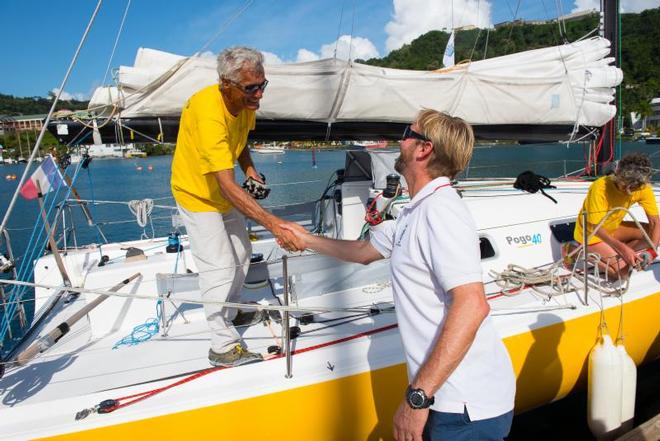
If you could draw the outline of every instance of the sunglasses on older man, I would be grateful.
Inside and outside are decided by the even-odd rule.
[[[256,94],[259,90],[263,92],[268,84],[269,80],[264,80],[263,82],[258,84],[242,85],[240,83],[227,79],[227,81],[234,85],[237,88],[245,94],[250,95]]]
[[[404,140],[412,138],[415,139],[423,141],[430,141],[427,137],[415,131],[411,128],[411,125],[408,125],[404,130],[403,134],[401,139]]]

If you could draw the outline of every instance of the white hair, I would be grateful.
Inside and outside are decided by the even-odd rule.
[[[220,80],[225,79],[233,81],[240,81],[239,73],[244,67],[259,72],[264,72],[263,68],[264,58],[261,52],[251,48],[238,46],[225,49],[218,55],[217,62],[217,70]]]

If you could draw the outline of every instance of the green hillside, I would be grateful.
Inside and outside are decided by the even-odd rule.
[[[637,14],[623,14],[621,18],[622,40],[622,65],[624,76],[622,99],[624,116],[633,111],[647,116],[651,114],[650,100],[660,94],[660,65],[657,61],[660,57],[660,7]],[[597,27],[599,18],[595,15],[568,22],[561,29],[557,23],[537,24],[513,23],[489,31],[476,29],[457,32],[455,41],[456,61],[489,58],[527,50],[561,44],[566,41],[574,41],[584,36]],[[430,31],[382,58],[366,60],[366,64],[405,69],[428,70],[441,68],[443,53],[450,34],[440,31]],[[48,113],[51,102],[50,98],[36,97],[21,98],[0,94],[0,115],[22,115]],[[58,109],[78,110],[86,108],[87,103],[79,101],[65,101],[58,104]]]
[[[15,97],[11,95],[5,95],[0,92],[0,116],[5,115],[13,116],[20,115],[24,115],[47,114],[52,104],[51,96],[47,98],[41,97]],[[88,102],[72,100],[73,101],[59,101],[56,110],[68,109],[69,110],[79,110],[86,109]]]
[[[621,18],[622,40],[621,49],[622,67],[624,74],[622,93],[624,116],[633,110],[647,116],[651,114],[650,100],[660,94],[660,65],[657,61],[660,57],[660,7],[637,14],[623,14]],[[489,31],[476,29],[457,32],[455,38],[455,58],[457,63],[463,60],[480,60],[527,50],[561,44],[565,41],[575,41],[597,27],[598,23],[597,14],[578,20],[567,22],[561,33],[557,23],[535,25],[531,24],[517,23],[500,27]],[[440,31],[430,31],[383,58],[365,60],[367,64],[401,69],[430,70],[441,68],[443,55],[450,34]]]

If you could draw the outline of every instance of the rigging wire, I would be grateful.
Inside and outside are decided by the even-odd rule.
[[[482,29],[479,25],[479,21],[480,17],[479,13],[480,9],[480,0],[478,0],[477,5],[477,28],[479,29],[477,35],[475,39],[474,44],[469,57],[469,60],[472,60]]]
[[[353,6],[352,17],[351,30],[349,42],[348,59],[348,61],[350,65],[352,58],[352,51],[353,47],[352,42],[354,34],[355,23],[356,15],[355,0],[353,0]]]
[[[37,251],[45,249],[50,231],[46,232],[45,228],[41,228],[41,219],[38,217],[28,244],[26,254],[30,254],[22,262],[17,275],[17,280],[26,279],[33,261],[37,259]],[[15,315],[18,305],[31,285],[19,285],[19,286],[12,289],[10,301],[15,303],[4,311],[0,324],[0,343],[4,341]],[[60,191],[64,186],[59,186],[54,192],[48,193],[44,199],[44,207],[50,198],[50,204],[45,217],[49,218],[57,200],[57,197]],[[65,198],[66,200],[69,196],[73,185],[76,181],[82,164],[80,162],[73,177],[71,186],[68,187]],[[35,241],[34,235],[37,230],[40,231]],[[51,226],[51,232],[55,227],[56,221]],[[43,234],[46,237],[42,241]],[[38,246],[39,242],[42,245]]]
[[[232,15],[221,25],[219,30],[212,36],[210,40],[201,47],[198,52],[200,54],[204,52],[228,27],[241,15],[251,6],[254,0],[246,0],[242,7],[241,7]]]
[[[564,43],[568,43],[568,39],[567,34],[564,16],[562,5],[562,0],[555,0],[556,7],[557,13],[557,20],[559,31],[560,36]]]
[[[487,28],[487,29],[485,45],[484,50],[484,55],[483,57],[484,61],[487,57],[487,53],[489,40],[490,27]]]
[[[122,33],[125,21],[131,4],[131,0],[128,0],[121,22],[113,47],[103,79],[101,84],[104,85],[106,84],[106,79],[111,66],[120,37]]]
[[[70,75],[76,63],[81,50],[85,42],[102,4],[103,0],[98,0],[96,7],[88,23],[71,62],[56,94],[50,109],[44,121],[40,132],[26,166],[6,211],[0,227],[0,233],[5,230],[9,219],[21,189],[27,178],[28,173],[40,146],[52,116],[59,101],[61,95],[64,90]]]
[[[515,12],[513,14],[512,23],[507,40],[510,41],[511,39],[513,30],[515,26],[515,22],[517,18],[521,1],[522,0],[518,0],[516,6]],[[507,6],[509,6],[508,1],[508,0],[507,1]]]
[[[546,19],[550,22],[551,18],[550,14],[546,6],[545,1],[546,0],[541,0],[542,4],[545,14]],[[554,39],[555,45],[559,45],[559,39],[555,31],[554,26],[552,26],[551,29],[552,36]]]
[[[336,59],[337,57],[337,53],[339,42],[343,17],[345,2],[347,0],[343,0],[341,6],[341,10],[339,20],[337,35],[334,51],[333,58]]]

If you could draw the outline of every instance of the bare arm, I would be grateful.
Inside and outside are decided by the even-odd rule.
[[[413,388],[422,388],[430,397],[436,392],[460,363],[471,346],[478,330],[484,320],[489,314],[490,308],[487,302],[482,282],[476,282],[459,286],[449,291],[453,301],[448,311],[444,326],[428,358],[420,368],[412,384]]]
[[[488,314],[490,309],[486,300],[482,282],[477,282],[459,286],[449,291],[453,298],[443,329],[427,359],[421,367],[411,385],[414,389],[421,388],[429,398],[438,390],[460,363],[469,349],[481,324]],[[405,401],[400,404],[394,417],[394,436],[397,441],[422,441],[422,434],[424,426],[428,418],[429,409],[412,409]]]
[[[360,263],[365,265],[377,260],[383,259],[383,257],[368,241],[354,240],[339,240],[326,238],[321,236],[313,235],[308,232],[304,231],[290,229],[289,225],[282,225],[283,228],[290,231],[296,235],[298,239],[305,247],[326,255],[331,256],[344,261]]]
[[[606,231],[605,228],[600,228],[595,232],[595,236],[599,238],[617,252],[617,253],[626,263],[628,265],[632,267],[636,265],[638,258],[632,248],[623,242],[617,239]],[[596,225],[589,224],[590,230],[593,231],[596,227]]]
[[[306,246],[320,253],[331,256],[344,261],[360,263],[365,265],[377,260],[383,259],[383,257],[368,241],[360,240],[339,240],[331,239],[320,236],[312,235],[308,233],[305,242]]]
[[[298,225],[284,220],[272,214],[265,210],[235,182],[234,169],[215,171],[214,175],[219,185],[221,193],[234,207],[247,217],[254,220],[273,233],[285,248],[291,250],[295,250],[301,248],[295,245],[295,236],[288,230],[284,230],[280,225],[288,225],[291,230],[303,228]]]
[[[261,180],[255,167],[254,166],[249,149],[247,146],[246,146],[241,153],[238,158],[238,162],[246,177],[251,177],[254,179],[261,181]]]

